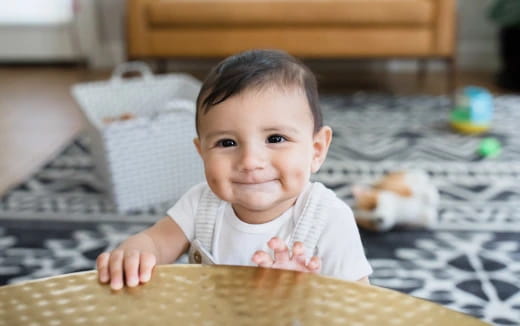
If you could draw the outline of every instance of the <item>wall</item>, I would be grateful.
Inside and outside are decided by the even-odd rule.
[[[93,67],[111,67],[125,60],[125,0],[85,0],[95,4],[93,9],[96,10],[96,14],[98,34],[97,55],[95,55],[91,61]]]
[[[487,17],[487,10],[490,6],[493,0],[459,0],[458,3],[460,16],[458,56],[461,68],[476,68],[480,67],[495,70],[498,66],[497,28]]]
[[[495,0],[458,0],[458,20],[457,65],[460,70],[489,70],[496,71],[499,65],[497,39],[497,28],[487,17],[487,11],[490,5]],[[411,70],[416,69],[416,62],[413,60],[394,60],[388,64],[389,70]],[[444,65],[438,62],[429,62],[429,69],[444,69]]]
[[[10,2],[2,3],[0,13],[0,58],[5,61],[34,60],[75,60],[80,52],[72,41],[74,36],[71,26],[73,19],[74,12],[71,0],[18,0]]]
[[[16,0],[20,2],[8,4],[0,14],[0,62],[36,62],[73,61],[84,60],[92,67],[109,67],[124,60],[124,0]],[[54,7],[53,13],[39,12],[31,15],[31,7],[39,9]]]

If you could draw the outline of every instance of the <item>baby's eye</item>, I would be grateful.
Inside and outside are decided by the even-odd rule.
[[[218,141],[217,140],[216,146],[219,147],[229,147],[236,146],[236,142],[234,140],[230,139],[223,139]]]
[[[279,143],[283,142],[287,140],[284,136],[278,135],[272,135],[268,137],[267,140],[268,143]]]

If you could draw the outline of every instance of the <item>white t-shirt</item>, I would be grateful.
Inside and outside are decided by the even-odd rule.
[[[237,217],[231,205],[223,201],[219,208],[214,231],[212,255],[217,264],[256,266],[251,259],[254,253],[258,250],[270,251],[266,243],[275,236],[288,241],[301,214],[308,198],[312,195],[310,182],[292,207],[276,218],[269,222],[261,224],[249,224],[244,222]],[[371,274],[372,270],[365,256],[358,229],[353,216],[351,209],[330,190],[326,188],[327,196],[333,196],[332,205],[324,208],[322,213],[327,215],[325,226],[318,242],[316,255],[321,258],[322,264],[321,274],[352,281],[358,280]],[[198,204],[203,193],[209,186],[205,183],[201,183],[190,189],[167,213],[179,226],[185,234],[189,241],[193,241],[195,236],[195,217],[197,212]]]

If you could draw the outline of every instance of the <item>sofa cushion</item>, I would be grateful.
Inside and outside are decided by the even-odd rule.
[[[302,25],[306,26],[313,25],[377,25],[427,25],[433,22],[435,11],[435,0],[264,0],[253,0],[249,1],[237,0],[161,0],[150,3],[147,9],[148,20],[149,24],[156,27],[177,25],[190,26],[226,26],[239,25],[243,26],[282,25],[295,26]]]

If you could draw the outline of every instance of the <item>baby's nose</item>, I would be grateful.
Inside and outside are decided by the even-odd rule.
[[[260,148],[253,146],[243,146],[241,150],[239,162],[239,171],[247,171],[259,169],[264,168],[266,163],[266,155],[265,151]]]

